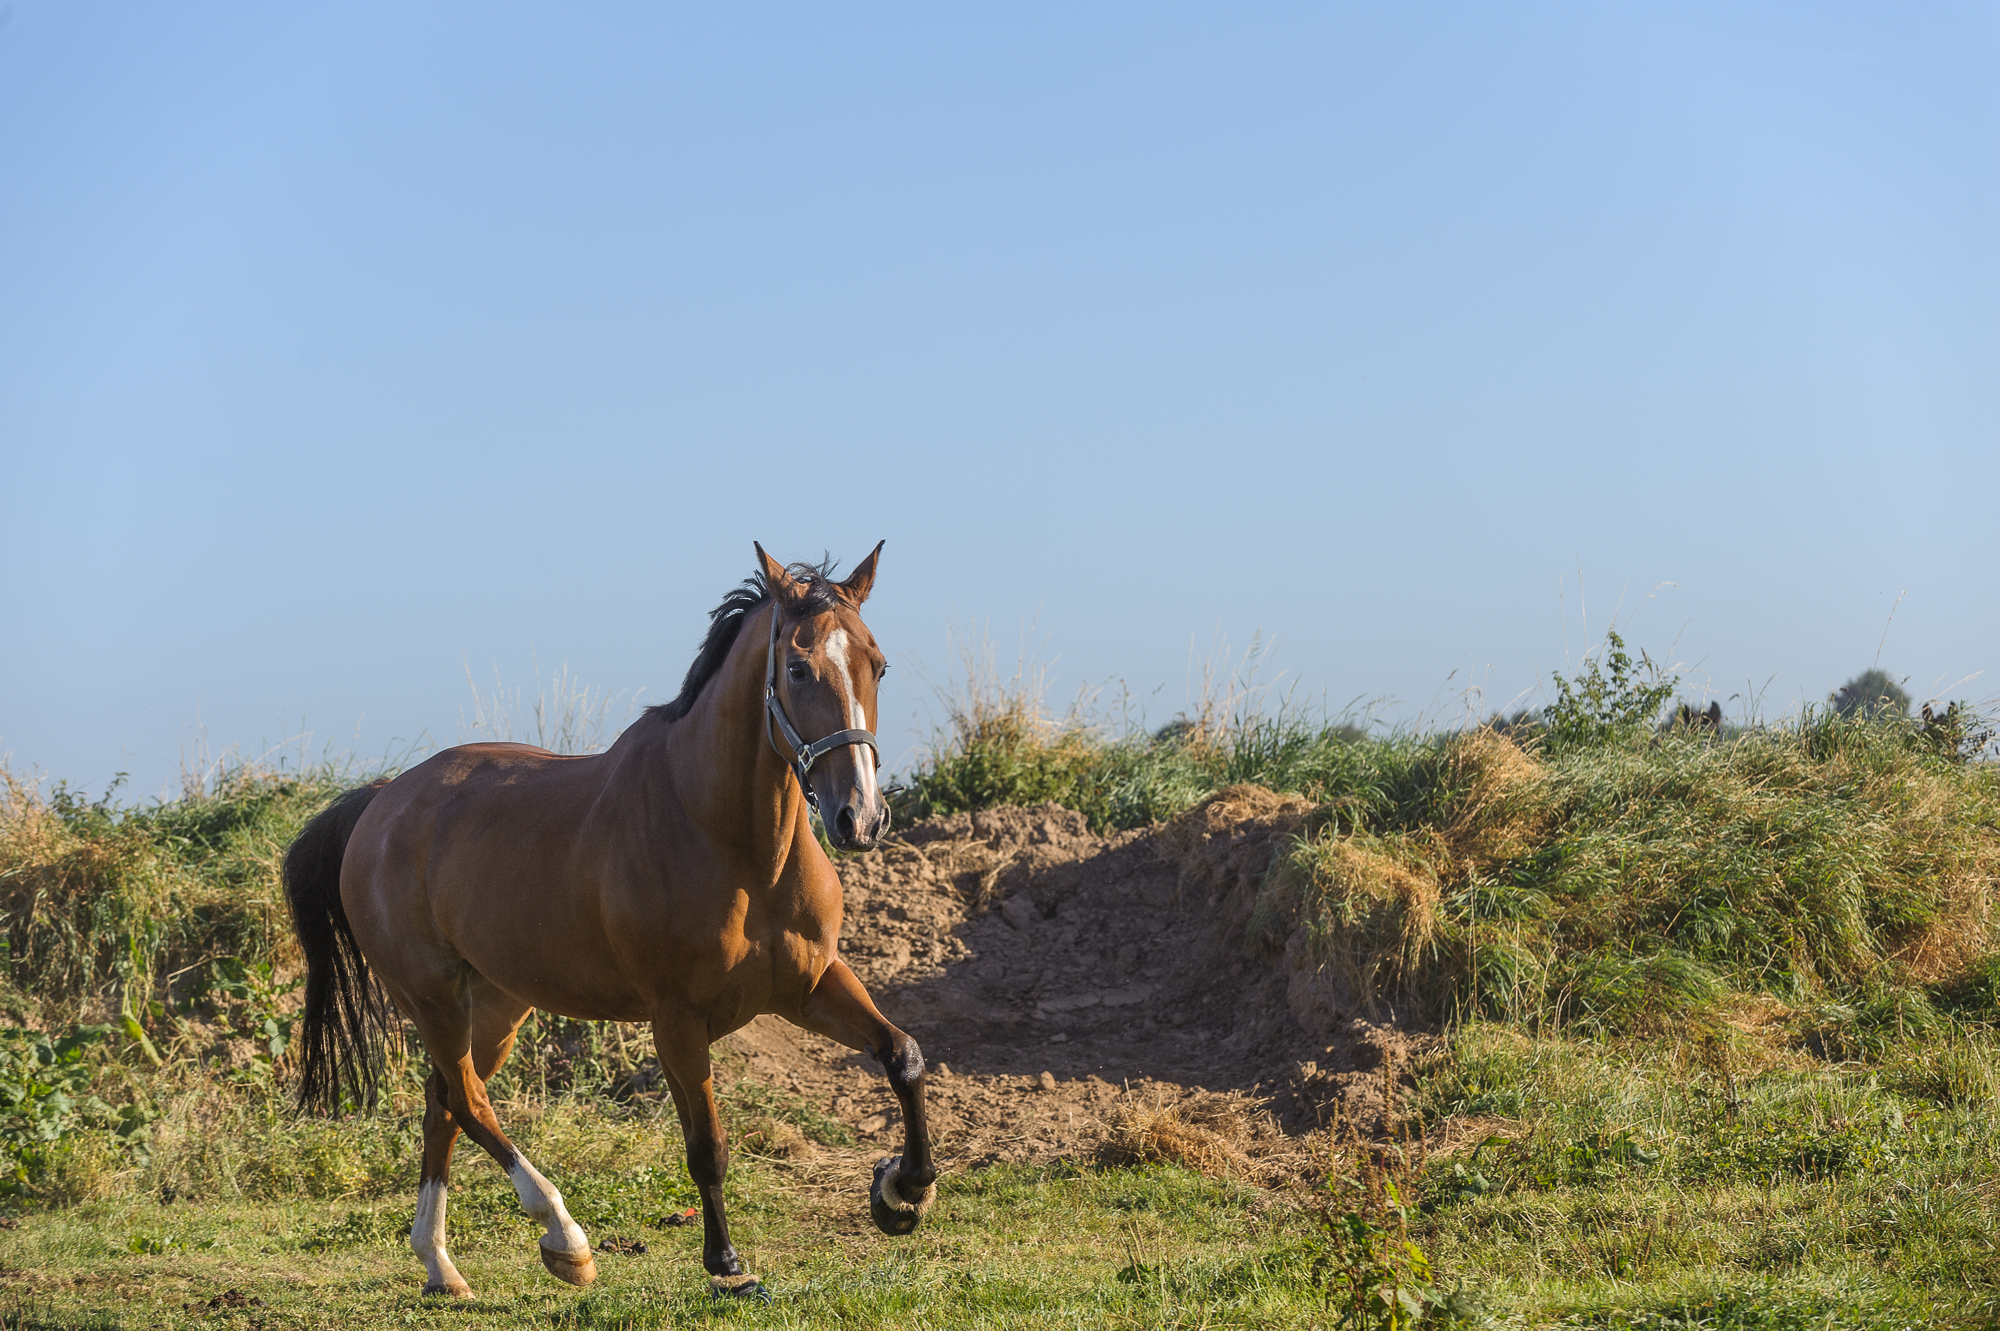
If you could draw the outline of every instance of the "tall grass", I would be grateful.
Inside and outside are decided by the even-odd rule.
[[[526,697],[519,685],[509,688],[496,669],[493,687],[483,690],[466,666],[466,679],[471,698],[471,712],[460,716],[460,742],[491,741],[528,743],[561,754],[588,754],[606,749],[633,717],[643,690],[610,691],[593,688],[571,672],[567,664],[559,666],[545,682],[535,664],[533,697]]]
[[[1994,949],[1992,898],[2000,876],[2000,773],[1939,754],[1907,726],[1826,713],[1717,744],[1682,735],[1529,754],[1489,732],[1432,740],[1430,805],[1418,819],[1381,818],[1351,829],[1327,824],[1299,839],[1269,878],[1267,893],[1291,896],[1326,947],[1400,958],[1369,977],[1363,1004],[1393,999],[1436,1018],[1469,1013],[1619,1031],[1712,1007],[1729,995],[1761,995],[1820,1013],[1827,1041],[1857,1048],[1890,1009],[1904,1029],[1939,1020],[1938,1003],[1950,995],[1967,1011],[1988,1001],[1965,999]],[[1411,903],[1422,897],[1429,906],[1418,930]]]
[[[0,770],[0,1000],[20,1019],[59,1023],[136,1010],[204,981],[203,969],[221,960],[282,961],[292,938],[278,871],[283,851],[300,828],[347,782],[336,769],[321,768],[296,776],[233,767],[219,773],[203,792],[149,807],[118,807],[108,797],[92,801],[60,785],[46,794],[11,771]]]
[[[1059,717],[1046,706],[1040,675],[1025,666],[1004,680],[994,667],[990,649],[980,646],[962,652],[962,678],[939,692],[945,719],[928,752],[891,793],[900,817],[917,819],[999,805],[1055,802],[1083,813],[1097,832],[1146,826],[1179,815],[1218,789],[1245,782],[1291,792],[1360,813],[1392,803],[1407,784],[1406,758],[1415,748],[1394,739],[1359,744],[1365,730],[1350,715],[1320,720],[1282,698],[1267,709],[1268,691],[1255,683],[1256,648],[1231,672],[1205,670],[1201,690],[1188,712],[1154,731],[1120,719],[1093,719],[1077,706]]]

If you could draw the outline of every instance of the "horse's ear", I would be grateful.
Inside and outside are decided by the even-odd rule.
[[[758,542],[753,542],[767,588],[782,601],[788,604],[795,603],[801,594],[798,584],[787,572],[782,564],[771,557]]]
[[[847,579],[839,585],[846,597],[853,605],[858,606],[867,600],[876,576],[879,557],[885,541],[879,543],[856,567]]]

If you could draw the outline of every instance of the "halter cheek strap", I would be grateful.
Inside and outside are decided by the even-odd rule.
[[[774,603],[772,610],[766,677],[767,738],[781,758],[785,758],[797,778],[807,801],[813,808],[818,809],[817,799],[807,778],[812,766],[822,757],[841,746],[866,744],[873,752],[879,766],[879,746],[873,733],[862,729],[846,729],[835,732],[809,744],[802,739],[786,714],[776,692],[776,649],[778,633],[779,607]],[[773,722],[793,752],[788,758],[771,731]]]

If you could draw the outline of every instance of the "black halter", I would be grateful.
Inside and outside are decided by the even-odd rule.
[[[765,701],[767,712],[767,738],[781,758],[786,757],[770,730],[773,720],[792,751],[792,756],[786,760],[797,777],[808,804],[817,811],[817,800],[807,777],[817,760],[833,750],[849,744],[865,744],[872,750],[879,766],[879,746],[873,733],[862,729],[840,730],[809,744],[804,741],[789,720],[776,694],[776,648],[778,633],[779,607],[774,601],[767,657]]]

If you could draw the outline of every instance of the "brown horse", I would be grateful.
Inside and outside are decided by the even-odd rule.
[[[703,1260],[717,1294],[764,1295],[731,1246],[721,1190],[729,1157],[711,1082],[710,1043],[768,1012],[877,1058],[902,1106],[904,1153],[878,1162],[869,1195],[874,1222],[888,1234],[910,1233],[933,1201],[935,1173],[924,1115],[924,1064],[916,1042],[886,1021],[838,953],[842,887],[808,820],[815,801],[834,845],[865,849],[888,827],[871,724],[885,659],[857,612],[875,581],[880,544],[844,582],[803,564],[786,569],[756,547],[761,571],[722,601],[676,701],[650,709],[603,754],[569,758],[521,744],[472,744],[444,751],[398,777],[346,792],[307,826],[286,855],[285,876],[296,928],[309,963],[301,1052],[302,1105],[371,1100],[384,1010],[376,983],[415,1026],[429,1058],[420,1189],[410,1243],[427,1268],[426,1293],[470,1294],[444,1247],[451,1149],[461,1129],[499,1162],[529,1214],[546,1225],[540,1256],[555,1276],[581,1286],[596,1275],[590,1245],[557,1191],[505,1137],[485,1091],[532,1007],[580,1019],[652,1022],[656,1051],[684,1132],[689,1172],[703,1202]]]

